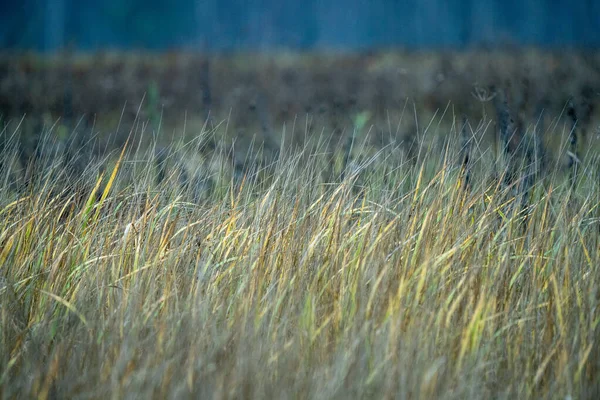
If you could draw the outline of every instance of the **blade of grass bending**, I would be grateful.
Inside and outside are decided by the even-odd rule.
[[[107,197],[113,185],[123,159],[124,159],[125,153],[128,146],[129,141],[130,137],[128,137],[115,166],[107,183],[106,187],[105,187],[100,200],[94,217],[94,221],[98,221],[99,214],[103,204]]]
[[[87,328],[89,328],[88,323],[85,317],[69,302],[61,297],[54,294],[46,291],[44,290],[40,290],[40,292],[50,297],[58,302],[64,306],[70,311],[77,316],[80,320],[86,327]]]
[[[101,184],[103,180],[104,174],[101,174],[97,180],[97,181],[86,203],[85,209],[82,220],[83,228],[85,230],[87,226],[87,221],[93,207],[94,203],[94,198],[95,198]]]

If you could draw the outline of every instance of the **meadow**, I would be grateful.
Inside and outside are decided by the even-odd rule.
[[[599,57],[577,54],[528,53],[319,55],[223,56],[214,59],[188,55],[65,55],[59,59],[28,55],[0,57],[0,396],[4,398],[345,398],[453,399],[524,398],[595,399],[600,395],[600,165],[595,106],[600,95]]]

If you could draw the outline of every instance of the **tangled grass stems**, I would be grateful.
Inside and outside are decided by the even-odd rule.
[[[492,165],[470,148],[468,191],[461,183],[460,142],[447,145],[422,150],[418,163],[405,162],[400,147],[377,153],[339,181],[324,180],[332,157],[318,147],[281,152],[277,162],[243,170],[237,177],[225,151],[209,157],[175,145],[166,152],[179,162],[159,168],[155,147],[127,147],[122,154],[90,162],[75,186],[64,177],[69,168],[59,161],[43,163],[23,193],[4,183],[0,201],[0,390],[3,397],[131,398],[200,397],[313,398],[382,397],[415,398],[593,398],[600,392],[599,309],[598,186],[589,186],[589,193],[573,193],[555,175],[531,185],[527,208],[509,207],[516,200],[512,191],[496,178]],[[181,183],[184,163],[202,165],[182,182],[212,181],[210,187]],[[3,156],[3,175],[14,173],[7,165],[17,162],[8,149]]]

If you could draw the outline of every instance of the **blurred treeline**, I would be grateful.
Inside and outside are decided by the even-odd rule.
[[[299,49],[352,49],[397,46],[413,48],[460,47],[468,46],[517,44],[549,46],[597,47],[600,43],[600,2],[589,0],[569,1],[563,0],[379,0],[158,0],[14,0],[0,4],[0,49],[30,49],[52,51],[67,47],[83,50],[114,48],[166,49],[175,48],[210,50],[294,48]]]

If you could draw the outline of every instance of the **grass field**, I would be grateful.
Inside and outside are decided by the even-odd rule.
[[[113,126],[112,134],[54,123],[42,125],[32,150],[25,150],[28,137],[19,136],[29,119],[7,121],[1,134],[0,173],[0,398],[357,398],[454,399],[525,398],[596,399],[600,394],[600,164],[592,116],[585,126],[572,117],[575,100],[543,118],[524,120],[498,99],[506,92],[485,96],[481,94],[464,120],[451,105],[432,110],[426,101],[407,102],[393,113],[343,109],[348,128],[341,133],[308,117],[292,119],[285,127],[267,129],[276,133],[275,144],[240,136],[244,121],[225,117],[166,128],[160,115],[155,122],[143,111],[152,97],[148,92],[135,117]],[[412,134],[400,134],[408,125]]]

